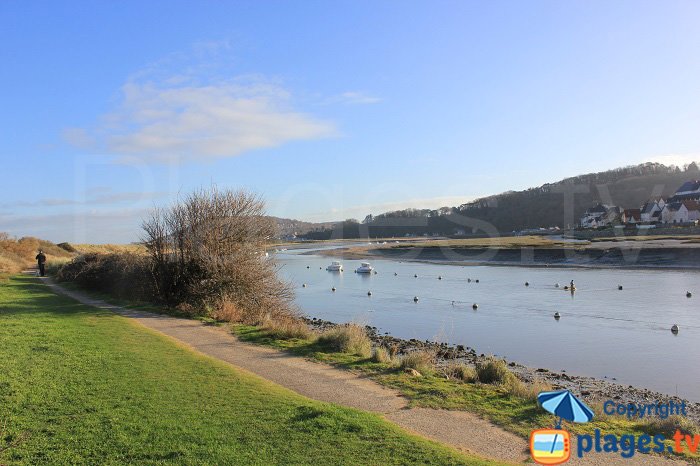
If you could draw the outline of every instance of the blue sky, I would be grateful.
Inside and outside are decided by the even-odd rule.
[[[456,205],[479,196],[535,186],[569,176],[652,160],[680,164],[700,158],[700,3],[689,1],[652,2],[440,1],[289,1],[47,2],[6,0],[0,3],[0,167],[0,231],[74,242],[124,242],[138,239],[140,219],[151,209],[199,186],[245,187],[264,195],[272,215],[315,221],[336,220],[400,208]]]

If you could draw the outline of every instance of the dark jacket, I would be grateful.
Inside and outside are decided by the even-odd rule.
[[[46,261],[46,257],[43,253],[39,253],[36,257],[38,264],[44,264]]]

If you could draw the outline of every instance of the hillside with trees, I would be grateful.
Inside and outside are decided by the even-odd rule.
[[[334,228],[321,229],[305,234],[304,238],[317,239],[402,236],[409,235],[481,235],[498,233],[508,233],[529,229],[556,227],[563,229],[573,228],[586,209],[598,203],[616,205],[626,208],[638,208],[648,199],[654,197],[669,197],[686,181],[700,178],[700,169],[695,162],[684,167],[668,166],[657,163],[646,163],[602,172],[585,174],[521,191],[511,191],[478,199],[460,206],[435,209],[410,209],[384,213],[376,216],[368,215],[362,222],[352,219],[337,224]]]

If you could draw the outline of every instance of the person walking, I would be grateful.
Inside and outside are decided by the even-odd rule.
[[[45,269],[46,257],[41,249],[36,257],[36,258],[39,268],[39,272],[41,277],[45,276]]]

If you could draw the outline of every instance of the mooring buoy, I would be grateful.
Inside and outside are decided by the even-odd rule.
[[[472,307],[474,310],[478,309],[478,307],[479,307],[477,303],[474,303]]]
[[[331,289],[334,293],[336,290],[336,288],[334,287]]]
[[[675,334],[677,334],[679,332],[679,328],[677,324],[674,324],[671,328],[671,332]]]

